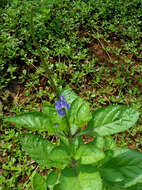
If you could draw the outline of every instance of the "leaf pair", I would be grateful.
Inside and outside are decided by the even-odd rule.
[[[17,116],[13,117],[9,117],[5,119],[5,121],[12,122],[18,125],[22,125],[22,126],[31,130],[46,131],[50,133],[56,134],[59,131],[66,131],[68,127],[67,124],[66,119],[65,117],[61,117],[57,112],[54,105],[48,104],[47,104],[43,106],[42,112],[34,112],[21,114]],[[85,102],[73,92],[69,89],[67,89],[61,92],[64,97],[65,95],[65,97],[67,101],[71,106],[67,114],[67,115],[70,125],[72,133],[75,133],[79,126],[80,127],[81,127],[88,122],[91,118],[92,117],[90,112],[89,105],[87,102]]]
[[[115,134],[121,132],[125,130],[127,130],[135,124],[139,117],[139,114],[137,110],[133,108],[125,106],[117,105],[113,105],[97,109],[97,110],[92,113],[92,117],[90,114],[89,107],[90,106],[85,103],[79,99],[75,93],[69,89],[66,89],[62,91],[62,93],[65,97],[68,103],[72,104],[71,110],[70,113],[70,120],[71,124],[75,124],[79,127],[81,127],[89,121],[89,122],[86,129],[79,135],[86,134],[103,136]]]
[[[83,134],[86,134],[103,136],[110,135],[121,132],[128,129],[135,124],[138,119],[139,115],[138,111],[133,108],[128,107],[126,106],[114,105],[98,109],[91,114],[89,108],[89,103],[85,102],[72,91],[70,89],[66,89],[61,92],[61,94],[66,97],[67,104],[68,102],[71,106],[67,114],[67,115],[70,125],[72,133],[74,133],[77,131],[78,127],[82,127],[84,125],[88,123],[88,125],[85,131],[84,131],[79,135]],[[47,131],[52,133],[56,133],[57,131],[62,130],[62,131],[67,130],[67,126],[66,119],[67,118],[59,116],[53,105],[49,104],[43,106],[43,111],[42,112],[25,113],[18,116],[12,117],[7,118],[6,121],[11,122],[13,122],[17,124],[22,125],[27,128],[33,130]]]

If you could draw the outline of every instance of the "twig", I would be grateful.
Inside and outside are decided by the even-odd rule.
[[[101,40],[97,38],[97,39],[99,42],[102,48],[106,53],[112,63],[112,61],[111,57],[108,52],[105,48],[101,41],[99,41]],[[93,33],[95,33],[93,29],[92,28]],[[99,33],[97,29],[95,30]]]
[[[52,75],[47,65],[46,63],[45,65],[45,60],[42,52],[40,48],[39,49],[39,45],[36,40],[35,35],[34,27],[33,18],[33,4],[31,7],[30,22],[30,32],[32,37],[33,43],[36,48],[38,52],[42,63],[46,69],[47,76],[46,77],[48,76],[48,78],[50,82],[51,87],[53,88],[56,93],[57,96],[61,95],[59,93],[59,91],[54,82],[52,78]]]
[[[24,190],[28,189],[29,183],[31,179],[32,178],[33,178],[38,168],[38,166],[36,166],[34,170],[29,177],[27,182],[23,184],[25,185],[23,186],[25,186],[23,190]]]

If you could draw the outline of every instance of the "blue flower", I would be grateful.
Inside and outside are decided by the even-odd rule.
[[[60,125],[57,123],[55,123],[55,126],[58,127]]]
[[[70,109],[70,105],[66,102],[65,97],[66,96],[60,96],[60,100],[55,102],[55,107],[57,111],[60,116],[65,116],[65,111],[66,107],[68,109]]]

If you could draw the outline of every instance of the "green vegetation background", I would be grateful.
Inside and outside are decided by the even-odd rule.
[[[50,68],[54,82],[61,88],[67,86],[71,87],[76,93],[91,103],[91,109],[112,104],[121,104],[135,106],[142,114],[142,3],[138,0],[76,0],[30,0],[15,0],[11,1],[7,0],[1,0],[0,3],[0,118],[12,115],[27,111],[36,109],[40,110],[44,101],[54,102],[55,95],[49,83],[46,67]],[[43,175],[47,174],[47,170],[40,170],[37,165],[21,150],[18,137],[24,131],[11,125],[7,125],[1,122],[0,127],[0,188],[10,190],[32,189],[30,180],[35,171],[40,171]],[[113,136],[119,146],[126,146],[142,152],[142,117],[140,117],[138,124],[128,132]],[[54,142],[56,138],[45,133],[41,134]],[[38,47],[43,54],[45,62],[43,64],[39,54]],[[32,35],[34,35],[39,47],[33,41]]]

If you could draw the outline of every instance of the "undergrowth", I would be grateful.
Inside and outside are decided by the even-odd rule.
[[[95,0],[78,0],[74,1],[64,0],[53,1],[47,0],[40,1],[14,0],[12,1],[1,1],[0,8],[0,74],[0,117],[7,116],[35,109],[41,109],[42,105],[45,101],[53,102],[55,95],[51,87],[46,70],[46,65],[50,69],[54,82],[61,88],[67,86],[71,87],[76,93],[91,103],[92,108],[114,104],[132,105],[142,113],[142,37],[142,12],[142,3],[138,0],[129,1],[115,0]],[[44,174],[45,170],[40,171],[36,164],[31,161],[21,150],[18,137],[22,130],[14,129],[12,125],[7,126],[1,123],[0,134],[0,161],[3,165],[0,165],[0,184],[3,184],[3,189],[13,189],[17,190],[24,189],[31,189],[30,179],[36,170]],[[141,135],[142,131],[142,118],[140,118],[137,126],[125,133],[113,136],[119,146],[126,146],[142,152],[142,139]],[[43,64],[32,37],[33,32],[38,45],[38,47],[44,56],[45,63]],[[56,138],[44,133],[42,135],[48,138],[52,141],[56,141]],[[33,19],[34,32],[31,25],[31,16]]]

